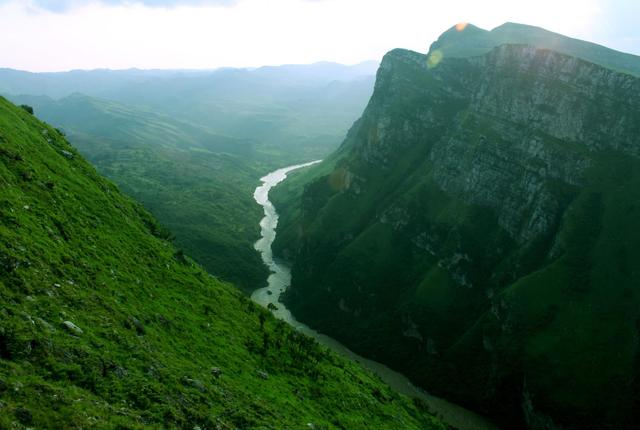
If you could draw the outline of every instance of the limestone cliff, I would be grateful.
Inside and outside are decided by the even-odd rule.
[[[635,226],[640,217],[640,79],[566,54],[527,45],[504,44],[483,55],[466,58],[439,58],[397,49],[386,55],[378,72],[374,94],[362,117],[353,126],[337,155],[316,171],[331,171],[307,182],[293,209],[284,209],[276,251],[289,256],[293,263],[293,282],[287,300],[296,316],[364,353],[404,371],[420,385],[494,416],[508,428],[525,424],[531,428],[629,428],[637,418],[640,308],[640,235]]]

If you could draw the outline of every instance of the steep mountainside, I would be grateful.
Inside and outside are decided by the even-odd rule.
[[[75,94],[59,100],[53,100],[47,97],[20,96],[11,98],[16,103],[25,103],[35,108],[36,115],[54,126],[62,128],[70,141],[101,173],[117,183],[121,189],[143,204],[165,226],[176,236],[176,244],[211,273],[247,291],[263,286],[268,273],[252,244],[260,237],[258,224],[263,214],[251,197],[258,178],[273,167],[265,163],[266,156],[259,154],[254,142],[217,135],[206,129],[151,112],[100,99]]]
[[[54,129],[0,97],[0,428],[186,428],[191,429],[280,428],[445,428],[420,409],[420,404],[399,396],[354,363],[342,359],[272,317],[231,286],[215,280],[163,239],[167,235],[150,215],[101,176]]]
[[[274,200],[282,214],[275,250],[293,261],[293,279],[287,300],[296,317],[341,340],[359,352],[403,370],[420,385],[492,416],[511,429],[526,424],[530,428],[632,428],[640,419],[640,229],[640,79],[565,54],[525,45],[502,45],[481,56],[469,58],[444,57],[438,62],[415,52],[395,50],[386,55],[379,70],[373,97],[361,118],[355,123],[339,151],[332,158],[292,181],[299,185],[277,191]]]

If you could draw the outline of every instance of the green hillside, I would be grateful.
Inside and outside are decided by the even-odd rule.
[[[27,95],[7,95],[14,103],[33,105],[37,116],[65,132],[69,140],[97,169],[151,211],[176,237],[176,244],[212,273],[248,292],[264,285],[268,274],[252,244],[258,239],[262,211],[251,197],[260,177],[279,167],[322,158],[337,146],[348,126],[363,108],[372,90],[375,63],[347,66],[330,63],[267,67],[251,71],[235,69],[197,72],[163,71],[95,71],[35,74],[0,69],[0,90]],[[103,95],[108,98],[91,97],[76,92],[58,99],[51,98],[74,90]]]
[[[558,34],[538,27],[514,23],[506,23],[489,31],[477,27],[471,24],[465,25],[462,30],[456,25],[441,35],[431,46],[429,51],[430,55],[438,51],[437,57],[457,58],[475,56],[485,54],[495,47],[508,43],[513,44],[525,44],[548,49],[583,59],[614,70],[640,76],[640,56],[620,52],[603,46]]]
[[[176,120],[170,117],[105,100],[75,94],[55,101],[47,97],[20,96],[12,98],[15,103],[25,103],[34,107],[36,116],[64,130],[69,140],[103,174],[118,184],[120,188],[140,202],[176,236],[176,244],[210,272],[248,291],[262,286],[267,276],[267,271],[252,244],[259,238],[259,221],[263,214],[252,198],[252,194],[259,177],[274,166],[262,161],[268,158],[257,153],[255,142],[217,135],[205,128]]]
[[[102,178],[56,130],[5,100],[0,98],[0,422],[2,428],[237,428],[338,428],[412,428],[444,428],[411,401],[396,394],[355,363],[344,360],[270,316],[233,287],[214,279],[166,240],[167,232],[138,204],[121,194],[112,183]]]
[[[640,235],[637,226],[640,203],[640,79],[571,56],[526,45],[502,45],[481,56],[461,58],[444,57],[436,64],[426,55],[399,49],[387,53],[379,70],[374,95],[362,116],[352,127],[338,153],[277,189],[273,199],[281,214],[275,246],[276,252],[292,261],[292,284],[286,296],[290,310],[302,321],[337,338],[360,353],[389,364],[429,390],[491,416],[506,428],[632,429],[638,421],[640,336]]]

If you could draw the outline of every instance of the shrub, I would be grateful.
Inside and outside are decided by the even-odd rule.
[[[33,115],[34,113],[34,108],[28,105],[24,104],[19,106],[30,114]]]

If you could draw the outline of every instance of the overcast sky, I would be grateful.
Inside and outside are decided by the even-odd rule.
[[[225,66],[242,67],[330,61],[351,64],[371,59],[378,60],[390,49],[400,47],[425,52],[438,35],[457,22],[471,22],[483,28],[490,29],[507,21],[526,23],[640,55],[640,0],[366,0],[0,0],[0,66],[33,71],[52,71],[101,68],[213,68]]]

